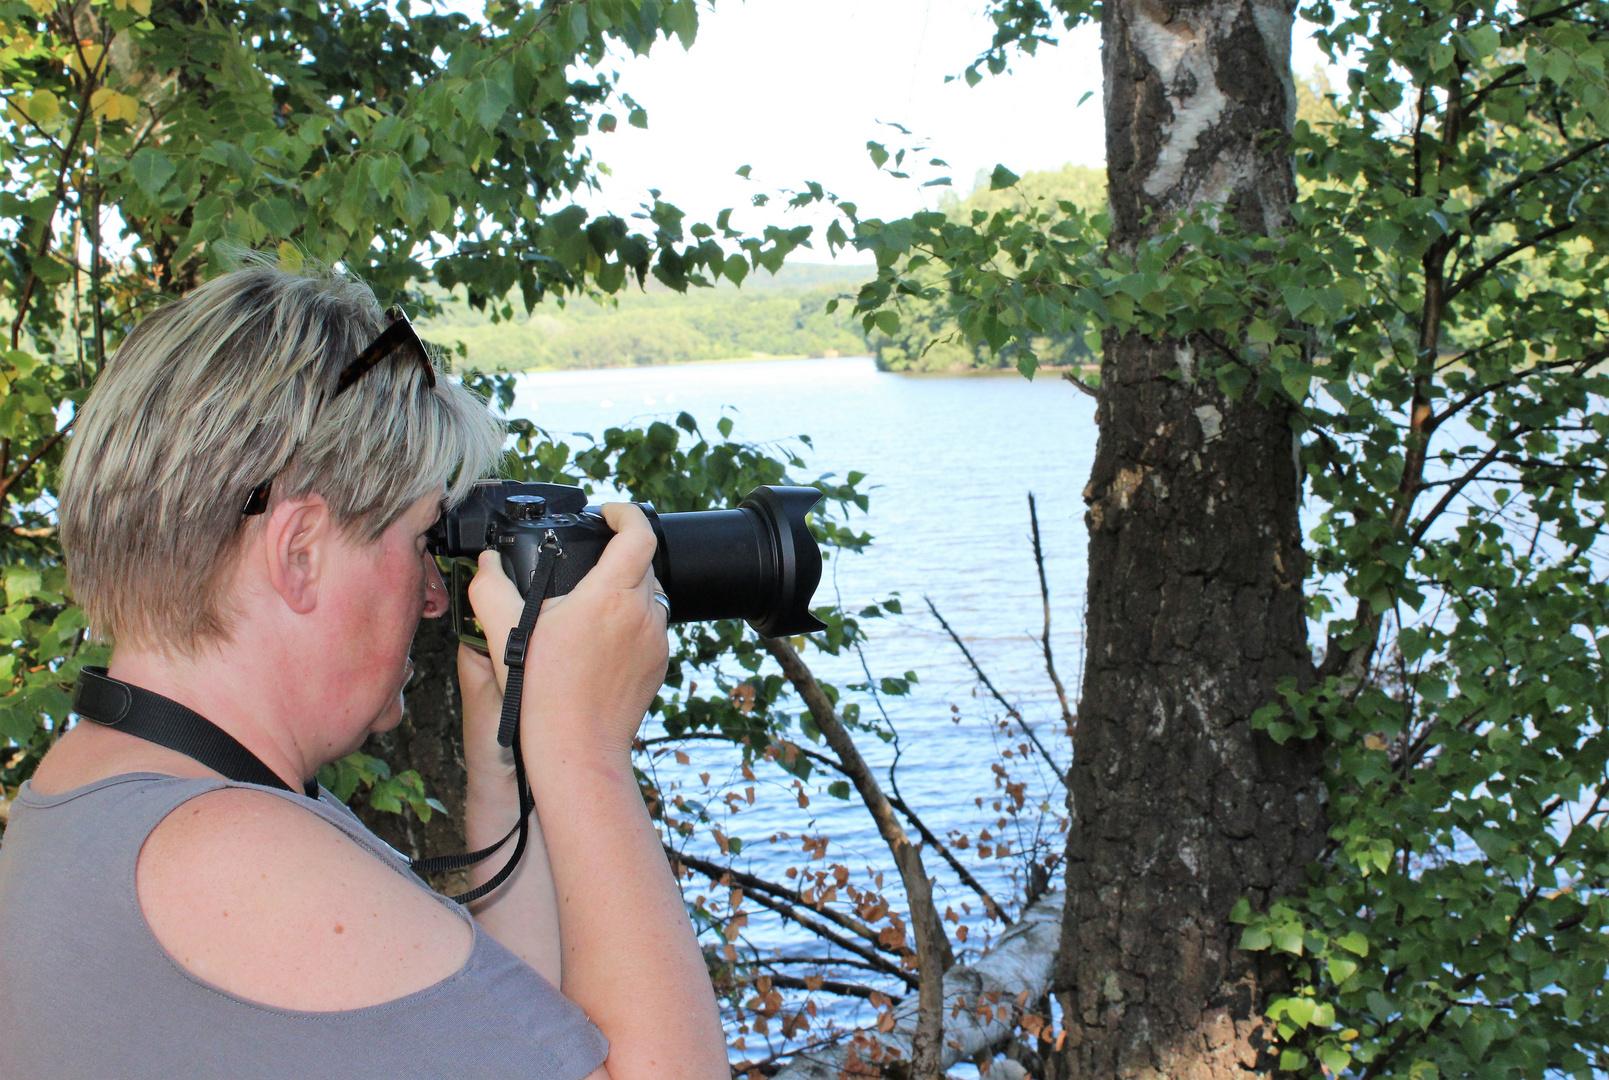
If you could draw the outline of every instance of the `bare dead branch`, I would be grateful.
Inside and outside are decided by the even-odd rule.
[[[984,904],[987,912],[1008,927],[1013,923],[1003,908],[959,860],[948,845],[939,840],[901,798],[895,796],[890,799],[891,804],[916,828],[926,844],[936,850],[957,875],[963,883],[977,894]]]
[[[1041,644],[1048,675],[1058,696],[1063,721],[1067,724],[1069,736],[1075,719],[1070,709],[1066,692],[1055,666],[1051,642],[1051,607],[1035,498],[1030,491],[1028,498],[1033,553],[1041,591],[1044,617]]]
[[[758,905],[779,914],[821,938],[858,957],[877,971],[900,980],[913,988],[920,985],[919,975],[904,970],[876,952],[840,934],[824,923],[800,911],[794,906],[759,892],[748,897]],[[685,857],[666,846],[666,852],[673,865],[679,862],[685,863]],[[710,879],[719,883],[721,877],[715,876]]]
[[[868,999],[877,994],[887,997],[892,1004],[897,1005],[904,999],[900,996],[887,994],[874,987],[824,978],[804,978],[770,971],[767,976],[775,986],[787,989],[828,992],[842,996],[851,996]],[[769,968],[771,961],[760,960],[757,964]]]
[[[981,683],[1028,737],[1064,788],[1068,785],[1062,768],[1055,761],[1033,730],[1025,721],[1018,710],[1008,702],[994,685],[957,633],[944,618],[929,597],[923,597],[928,608],[966,659]]]
[[[724,883],[727,879],[743,888],[746,896],[764,893],[786,902],[808,908],[892,955],[901,955],[899,950],[883,948],[880,943],[880,933],[862,921],[845,915],[833,909],[810,902],[798,891],[787,886],[765,880],[754,875],[677,851],[672,857],[716,881]]]

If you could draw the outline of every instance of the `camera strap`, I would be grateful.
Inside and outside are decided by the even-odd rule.
[[[529,840],[529,822],[534,806],[519,739],[525,663],[529,641],[562,550],[551,530],[541,544],[518,623],[511,629],[505,648],[506,677],[497,740],[500,746],[512,747],[519,804],[519,819],[509,833],[492,845],[474,852],[419,860],[412,865],[415,872],[421,875],[462,869],[485,860],[517,835],[517,842],[509,859],[495,875],[479,886],[451,898],[461,904],[468,904],[492,892],[507,880],[520,863]]]
[[[77,716],[182,753],[232,780],[256,784],[288,791],[293,790],[271,769],[231,735],[188,707],[154,692],[110,677],[106,667],[86,665],[81,669],[73,691],[73,711]],[[302,792],[311,798],[318,798],[317,781],[309,781]]]
[[[82,718],[184,754],[229,779],[289,791],[294,790],[253,753],[223,729],[190,708],[154,692],[110,677],[105,667],[87,665],[81,669],[73,692],[73,712]],[[485,860],[517,835],[517,842],[508,862],[486,883],[449,899],[466,905],[492,892],[507,880],[522,859],[529,840],[529,819],[535,805],[518,741],[526,649],[561,550],[551,532],[542,545],[518,625],[511,631],[505,653],[507,675],[498,735],[499,745],[514,748],[515,776],[519,802],[519,821],[500,841],[477,851],[414,861],[411,868],[420,875],[463,869]],[[317,780],[310,780],[301,792],[313,800],[319,797]]]

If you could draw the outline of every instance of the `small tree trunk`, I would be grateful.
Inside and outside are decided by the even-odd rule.
[[[1312,747],[1276,745],[1247,724],[1284,676],[1309,681],[1299,522],[1300,480],[1286,405],[1227,399],[1199,369],[1189,342],[1107,335],[1098,407],[1099,447],[1086,497],[1090,533],[1086,672],[1074,743],[1065,920],[1055,986],[1068,1036],[1052,1063],[1054,1077],[1224,1077],[1271,1072],[1275,1064],[1262,1016],[1278,973],[1236,948],[1239,929],[1226,918],[1242,895],[1261,906],[1272,893],[1296,891],[1324,833]],[[1289,62],[1292,9],[1282,2],[1108,0],[1103,15],[1108,171],[1115,249],[1129,252],[1154,229],[1156,217],[1224,201],[1242,228],[1263,233],[1284,227],[1294,188],[1286,138],[1295,107]]]
[[[462,718],[456,671],[457,638],[449,618],[422,620],[411,651],[415,671],[406,688],[403,720],[395,730],[370,738],[363,751],[386,760],[394,773],[417,769],[429,794],[447,806],[448,814],[433,814],[429,822],[421,822],[408,807],[399,814],[378,812],[361,803],[356,809],[359,817],[381,838],[412,859],[465,851],[465,838],[463,817],[466,774],[462,744]],[[431,884],[456,892],[462,888],[462,872]]]

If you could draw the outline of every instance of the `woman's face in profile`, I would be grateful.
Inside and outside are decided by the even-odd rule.
[[[337,670],[330,673],[339,685],[331,687],[349,721],[340,727],[355,734],[358,744],[370,733],[390,730],[401,720],[402,692],[413,670],[408,654],[421,617],[441,617],[448,609],[446,589],[433,557],[425,550],[425,534],[440,514],[440,496],[426,496],[415,502],[376,542],[368,543],[359,538],[341,541],[331,585],[344,648]]]

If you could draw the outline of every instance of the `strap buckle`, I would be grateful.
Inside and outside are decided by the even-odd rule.
[[[519,669],[524,667],[529,640],[530,631],[523,627],[515,626],[510,631],[507,641],[504,658],[505,666],[510,669]]]

